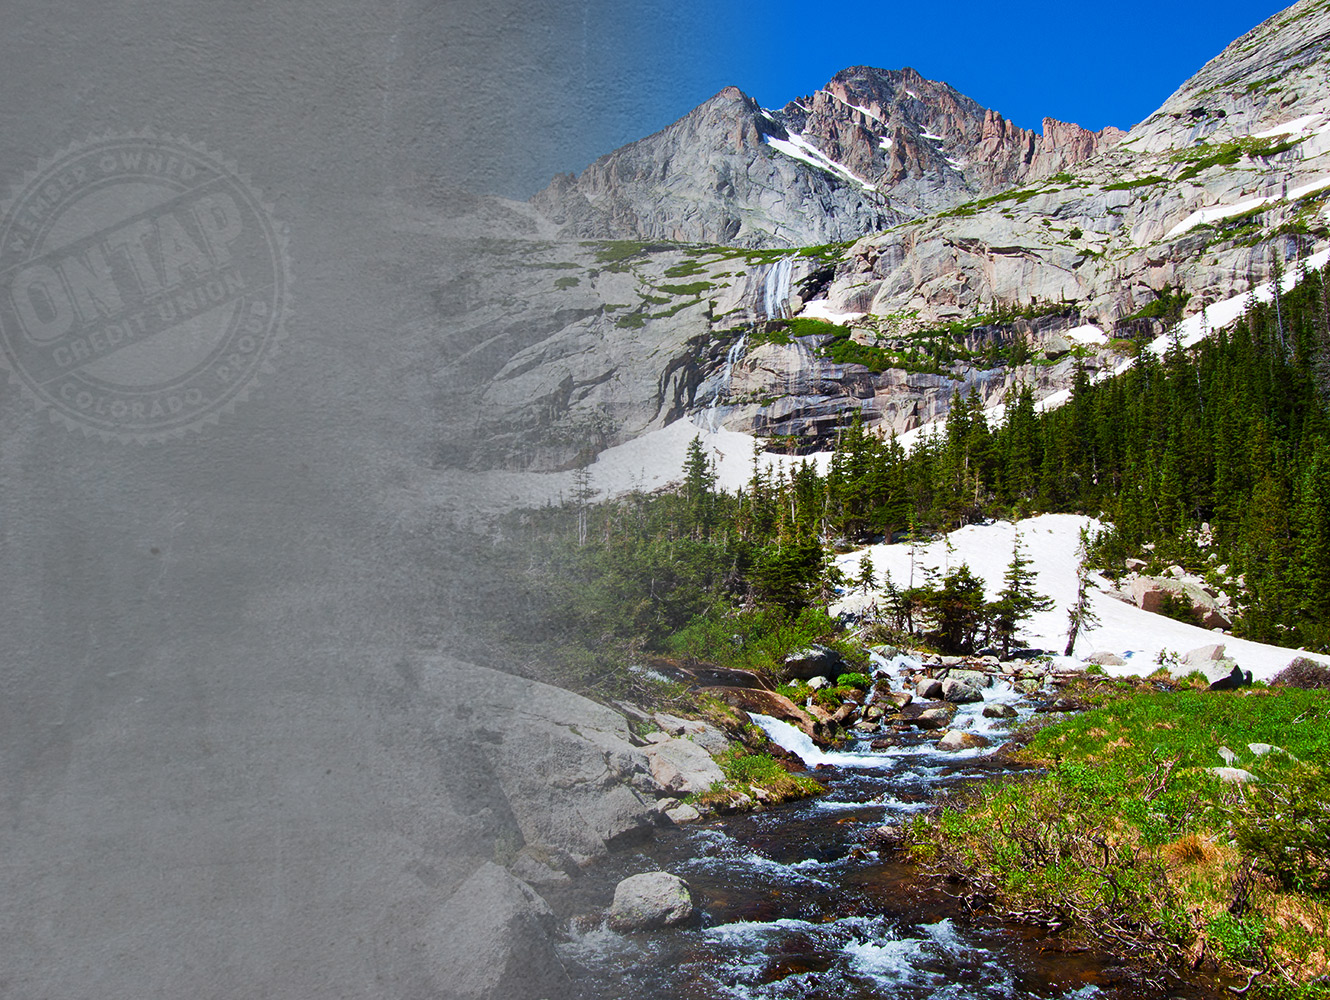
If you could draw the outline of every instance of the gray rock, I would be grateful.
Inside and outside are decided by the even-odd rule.
[[[1111,652],[1103,651],[1098,651],[1090,654],[1084,658],[1085,662],[1096,664],[1103,666],[1125,666],[1127,661],[1123,658]]]
[[[958,680],[978,690],[986,689],[992,686],[993,680],[992,675],[984,671],[959,668],[951,668],[947,674],[947,678]],[[996,660],[993,665],[997,665]]]
[[[729,747],[730,741],[721,730],[702,720],[687,719],[658,712],[654,716],[654,720],[664,732],[675,737],[685,737],[700,746],[712,755],[722,753]]]
[[[645,748],[650,771],[662,791],[678,794],[695,794],[707,791],[716,783],[723,783],[725,779],[722,771],[705,749],[685,738],[674,738]]]
[[[987,739],[977,734],[954,730],[950,730],[939,739],[936,745],[938,749],[948,751],[985,747],[990,745]]]
[[[839,653],[825,646],[814,645],[785,657],[784,672],[787,679],[809,679],[820,676],[827,677],[835,677],[847,671],[845,662]]]
[[[807,684],[809,688],[815,691],[825,689],[833,686],[833,682],[826,677],[820,675],[808,679]]]
[[[563,995],[572,987],[554,949],[555,915],[535,891],[494,863],[486,863],[455,891],[428,919],[424,926],[423,951],[438,994],[466,1000],[493,1000],[498,997],[519,997],[531,1000],[550,995]]]
[[[1185,666],[1208,667],[1223,658],[1225,647],[1222,643],[1199,646],[1187,652],[1181,657],[1181,664]]]
[[[701,812],[691,804],[676,801],[673,805],[662,811],[665,816],[676,825],[699,821],[702,817]]]
[[[1209,772],[1215,775],[1224,783],[1232,783],[1243,784],[1257,781],[1256,776],[1247,770],[1239,768],[1225,766],[1208,768]]]
[[[1013,706],[1002,703],[994,703],[985,706],[982,713],[985,717],[994,718],[1008,719],[1017,717],[1017,711]]]
[[[904,707],[901,712],[902,719],[917,728],[925,730],[935,730],[943,728],[950,724],[956,713],[954,704],[943,702],[925,702],[923,703],[913,703]]]
[[[609,917],[610,928],[620,931],[637,931],[675,925],[686,920],[692,915],[693,905],[687,883],[683,879],[666,872],[658,871],[630,876],[617,885]]]
[[[972,686],[965,682],[952,677],[949,677],[942,682],[942,699],[957,704],[963,704],[977,702],[983,700],[982,694]]]
[[[917,682],[915,693],[920,699],[940,699],[943,695],[943,685],[941,681],[934,678],[922,678]]]
[[[500,790],[525,844],[550,854],[567,853],[580,862],[605,852],[611,842],[647,831],[653,823],[652,803],[642,792],[654,795],[655,787],[645,750],[634,746],[626,718],[613,710],[560,688],[439,657],[424,657],[418,664],[419,683],[424,689],[468,710],[467,725],[477,746],[483,746],[496,788]]]

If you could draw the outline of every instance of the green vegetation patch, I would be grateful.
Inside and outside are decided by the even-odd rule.
[[[672,295],[696,296],[715,287],[714,283],[709,281],[698,281],[685,284],[657,286],[656,290]]]
[[[1174,180],[1181,181],[1193,179],[1204,171],[1216,166],[1234,166],[1244,158],[1255,159],[1268,158],[1291,150],[1304,141],[1306,137],[1291,138],[1284,140],[1275,137],[1270,139],[1262,140],[1247,138],[1229,141],[1218,145],[1205,144],[1185,150],[1173,157],[1174,162],[1185,162],[1189,164]]]
[[[1117,682],[1130,693],[1036,733],[1018,757],[1047,769],[1043,776],[979,787],[934,817],[917,819],[908,832],[908,851],[935,873],[960,878],[1008,913],[1040,914],[1046,922],[1068,925],[1066,932],[1163,964],[1195,963],[1198,948],[1234,973],[1258,972],[1294,995],[1330,969],[1330,692],[1255,688],[1237,692],[1163,691]],[[1236,751],[1235,765],[1255,776],[1250,784],[1224,782],[1211,769],[1224,765],[1219,747]],[[1259,757],[1247,747],[1250,742],[1280,748]],[[1110,691],[1109,682],[1095,682],[1096,690]]]
[[[1104,185],[1103,190],[1108,191],[1127,190],[1159,184],[1168,182],[1166,178],[1158,175],[1150,175],[1141,178]]]

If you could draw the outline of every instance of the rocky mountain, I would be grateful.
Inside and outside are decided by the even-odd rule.
[[[669,240],[757,247],[812,245],[849,239],[970,200],[1032,178],[1044,178],[1086,159],[1123,136],[1116,128],[1097,133],[1046,118],[1042,136],[1018,127],[943,83],[927,80],[911,68],[895,71],[856,66],[838,73],[825,87],[776,111],[764,109],[735,87],[729,87],[664,130],[600,158],[579,176],[561,175],[532,200],[565,237]]]
[[[817,93],[770,112],[731,88],[661,132],[608,155],[576,177],[559,178],[530,204],[491,204],[476,232],[484,251],[466,282],[473,301],[448,352],[447,370],[474,391],[477,448],[466,431],[449,437],[444,463],[535,469],[565,468],[680,417],[778,439],[784,448],[817,448],[856,412],[885,430],[905,431],[947,412],[953,392],[974,390],[989,404],[1020,381],[1044,395],[1066,387],[1074,364],[1108,368],[1172,323],[1249,289],[1330,241],[1330,2],[1302,0],[1235,41],[1129,133],[1094,133],[1048,120],[1041,136],[1020,129],[950,88],[907,71],[848,68]]]

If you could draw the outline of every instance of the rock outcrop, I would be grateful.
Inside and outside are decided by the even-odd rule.
[[[556,919],[548,904],[530,887],[494,863],[486,863],[467,879],[427,921],[422,942],[428,966],[434,979],[435,995],[462,1000],[492,1000],[499,997],[527,1000],[562,994],[572,986],[554,948]]]
[[[494,782],[511,814],[523,845],[580,862],[606,852],[614,843],[646,834],[654,823],[654,799],[658,790],[647,755],[633,743],[626,719],[618,713],[563,689],[444,658],[422,658],[417,672],[422,686],[456,706],[454,716],[440,720],[440,726],[466,728],[474,745],[484,747]],[[706,757],[705,752],[689,742],[689,747]]]
[[[824,87],[777,110],[764,109],[736,87],[728,87],[665,129],[600,158],[580,174],[559,176],[531,202],[565,237],[664,240],[756,247],[810,245],[850,239],[1074,166],[1126,134],[1114,128],[1096,132],[1045,118],[1042,136],[1018,127],[943,83],[926,79],[910,67],[895,71],[860,66],[841,71]]]

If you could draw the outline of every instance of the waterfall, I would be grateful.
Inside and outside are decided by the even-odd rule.
[[[729,348],[718,378],[715,389],[704,413],[704,424],[713,434],[718,430],[719,408],[722,401],[728,396],[731,384],[733,369],[742,358],[747,347],[748,335],[746,330]]]
[[[839,767],[852,767],[868,769],[889,769],[895,766],[900,756],[914,755],[916,751],[907,749],[891,753],[840,751],[823,751],[801,730],[789,723],[756,713],[749,713],[751,720],[766,732],[771,741],[799,757],[807,767],[827,764]]]
[[[793,258],[789,256],[783,256],[769,268],[765,276],[763,292],[763,311],[766,319],[788,318]]]

